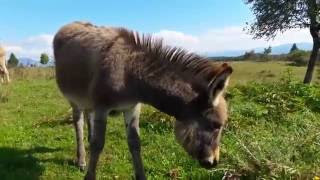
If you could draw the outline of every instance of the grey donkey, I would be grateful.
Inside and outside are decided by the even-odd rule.
[[[226,63],[213,63],[206,58],[186,51],[180,48],[167,46],[163,44],[161,39],[135,32],[124,28],[106,27],[100,27],[84,22],[76,22],[63,26],[54,37],[54,54],[56,62],[56,77],[59,88],[73,108],[73,118],[76,131],[77,147],[77,165],[83,168],[86,166],[85,157],[85,150],[83,140],[83,117],[85,112],[89,112],[89,126],[90,158],[85,179],[96,179],[96,169],[99,156],[104,147],[107,117],[111,110],[118,110],[123,111],[127,135],[127,140],[133,163],[136,179],[146,179],[142,160],[140,152],[141,148],[139,136],[139,125],[140,103],[148,104],[176,118],[174,130],[177,140],[193,159],[197,159],[202,167],[213,168],[219,162],[220,140],[223,128],[227,120],[227,104],[224,97],[224,92],[233,69]]]

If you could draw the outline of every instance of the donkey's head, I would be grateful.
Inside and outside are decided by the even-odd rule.
[[[193,158],[198,159],[201,166],[207,168],[211,168],[218,164],[220,150],[219,146],[222,130],[225,123],[227,119],[227,105],[223,95],[224,90],[228,83],[229,77],[232,72],[232,68],[227,65],[228,64],[223,64],[220,68],[218,72],[210,83],[204,94],[199,96],[200,99],[197,102],[192,113],[190,114],[187,113],[183,118],[177,120],[175,124],[175,135],[177,140],[183,147]]]

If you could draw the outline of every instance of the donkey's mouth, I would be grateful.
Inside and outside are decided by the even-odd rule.
[[[217,166],[218,162],[217,160],[213,160],[213,162],[211,162],[207,160],[199,160],[199,162],[200,166],[206,169],[211,169]]]

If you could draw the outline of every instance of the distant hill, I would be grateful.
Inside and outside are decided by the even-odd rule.
[[[29,67],[33,65],[38,66],[40,65],[40,62],[36,60],[30,58],[24,57],[18,58],[19,60],[19,66],[25,66]]]
[[[281,45],[272,47],[272,54],[285,54],[289,53],[290,50],[293,44],[285,44]],[[312,43],[296,43],[297,47],[302,50],[311,51],[312,49]],[[257,52],[263,52],[264,50],[264,48],[258,48],[254,50]]]
[[[212,53],[208,53],[208,56],[213,57],[232,57],[244,55],[243,54],[247,51],[253,50],[251,49],[246,49],[248,50],[240,50],[224,51]],[[283,45],[276,46],[272,46],[272,53],[273,55],[286,54],[289,52],[293,44],[281,44]],[[312,43],[296,43],[298,48],[304,50],[311,51],[312,49]],[[256,53],[262,53],[266,47],[258,47],[260,48],[255,48],[253,49]]]
[[[19,60],[19,65],[17,66],[30,67],[34,66],[37,67],[42,67],[53,66],[54,64],[55,63],[51,60],[48,62],[49,63],[45,65],[41,64],[39,60],[35,60],[30,58],[24,57],[18,58]]]

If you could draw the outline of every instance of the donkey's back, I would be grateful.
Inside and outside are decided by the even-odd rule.
[[[93,102],[91,92],[95,90],[99,80],[98,77],[101,77],[101,71],[104,67],[104,77],[106,77],[117,72],[112,72],[112,69],[107,70],[113,63],[114,58],[109,58],[110,60],[106,60],[108,55],[106,53],[110,54],[115,53],[116,49],[121,49],[121,44],[119,40],[115,46],[115,39],[119,38],[119,34],[117,28],[97,27],[89,23],[75,22],[62,27],[55,36],[54,41],[54,53],[56,64],[56,75],[58,86],[66,98],[72,103],[76,104],[84,109],[91,108]],[[118,58],[118,64],[121,64],[120,60]],[[108,87],[113,87],[112,85]]]

